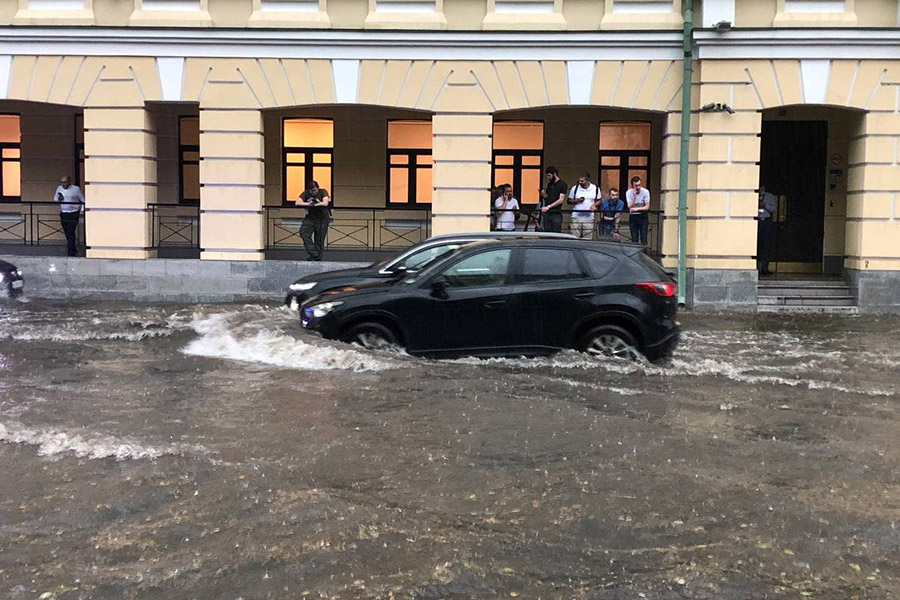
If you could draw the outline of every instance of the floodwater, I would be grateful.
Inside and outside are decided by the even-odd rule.
[[[43,599],[481,598],[700,599],[826,598],[900,599],[900,343],[898,318],[684,314],[685,339],[669,366],[649,366],[567,352],[548,359],[430,361],[395,353],[375,353],[315,338],[301,331],[293,315],[279,307],[256,305],[182,306],[4,301],[0,304],[0,598]]]

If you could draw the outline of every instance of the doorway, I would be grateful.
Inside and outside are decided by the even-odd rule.
[[[773,272],[785,272],[790,264],[793,271],[822,272],[825,219],[826,170],[828,145],[828,121],[764,121],[762,127],[760,158],[760,183],[777,199],[777,210],[773,218],[775,222],[775,235],[771,259]]]

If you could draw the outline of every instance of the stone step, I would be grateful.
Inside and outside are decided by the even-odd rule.
[[[760,305],[756,308],[758,313],[791,313],[814,314],[826,314],[855,315],[859,314],[857,306],[794,306],[772,305]]]
[[[808,287],[793,285],[772,285],[760,284],[757,289],[758,296],[825,296],[852,295],[850,287],[846,285],[831,285],[827,286],[821,285]]]
[[[786,279],[763,277],[759,277],[758,282],[759,286],[771,286],[775,287],[779,286],[798,287],[829,286],[843,286],[847,285],[846,280],[839,278],[797,279],[784,278]]]
[[[758,296],[758,305],[797,306],[855,306],[855,298],[848,294],[844,295],[820,296],[792,295],[774,296]]]

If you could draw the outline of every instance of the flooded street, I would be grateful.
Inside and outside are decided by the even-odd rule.
[[[284,308],[258,305],[170,306],[5,300],[0,312],[0,597],[76,599],[303,598],[587,598],[597,600],[817,598],[900,599],[900,318],[683,314],[684,339],[670,365],[649,366],[567,352],[547,359],[427,361],[397,353],[375,353],[308,336]]]

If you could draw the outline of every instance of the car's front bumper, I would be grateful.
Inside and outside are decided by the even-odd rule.
[[[20,277],[11,278],[7,275],[0,284],[0,290],[5,289],[8,296],[13,298],[22,295],[24,292],[24,280]]]

